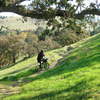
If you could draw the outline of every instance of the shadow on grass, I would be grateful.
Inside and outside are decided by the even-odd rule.
[[[84,57],[77,61],[76,57],[74,56],[72,56],[68,58],[65,60],[65,59],[60,62],[57,62],[59,63],[55,66],[57,67],[53,67],[55,68],[49,70],[46,72],[42,73],[42,74],[37,76],[33,78],[30,78],[26,77],[25,79],[29,81],[29,82],[32,81],[39,79],[47,78],[56,76],[62,74],[71,72],[85,67],[91,67],[95,61],[95,63],[96,63],[100,62],[100,53],[95,53],[97,54],[94,54],[90,56]]]
[[[82,56],[81,59],[77,59],[77,56],[69,56],[68,58],[68,55],[65,59],[65,55],[63,59],[60,59],[56,65],[57,66],[52,69],[49,69],[48,71],[41,74],[35,77],[27,77],[30,75],[37,73],[37,70],[33,68],[19,73],[13,76],[4,77],[1,81],[9,80],[14,81],[14,80],[16,81],[20,79],[21,78],[23,78],[24,81],[26,81],[26,83],[29,82],[39,79],[47,78],[56,76],[62,74],[71,72],[76,70],[79,69],[86,67],[91,67],[93,64],[93,62],[100,62],[100,53],[95,53],[89,56]],[[70,77],[72,74],[69,75],[69,74],[66,76],[64,77]]]
[[[18,72],[21,72],[27,69],[31,66],[36,66],[32,64],[31,64],[27,66],[18,70],[13,71],[13,72],[8,73],[10,74],[14,74]]]
[[[83,45],[84,47],[88,46],[86,47],[91,46],[100,42],[100,33],[99,35],[90,39],[89,39],[82,43],[80,44]],[[92,42],[92,43],[91,44],[91,42]]]
[[[7,76],[1,79],[0,81],[17,81],[21,78],[26,77],[30,75],[34,74],[38,72],[38,70],[34,68],[31,68],[31,69],[24,71],[21,72],[15,75]]]
[[[18,61],[15,63],[3,66],[0,68],[0,71],[11,67],[13,66],[26,60],[30,58],[28,57],[27,57],[23,59],[19,61]]]
[[[88,86],[87,81],[85,80],[83,80],[74,85],[70,87],[63,90],[57,91],[52,91],[48,93],[44,93],[37,96],[25,98],[23,98],[21,99],[28,100],[44,100],[42,99],[49,100],[87,100],[88,96],[89,98],[90,91],[85,91],[89,89],[87,88]],[[66,93],[66,96],[63,96],[63,93],[65,95]],[[93,80],[94,79],[90,79],[89,81]],[[62,98],[64,99],[61,99]]]

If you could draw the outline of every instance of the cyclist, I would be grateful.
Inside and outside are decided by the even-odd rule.
[[[45,57],[43,50],[41,50],[38,55],[37,58],[37,60],[39,64],[40,69],[42,69],[42,62],[44,55]]]

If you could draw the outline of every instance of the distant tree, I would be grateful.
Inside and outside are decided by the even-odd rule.
[[[30,57],[34,55],[34,54],[38,52],[38,45],[37,41],[38,43],[38,38],[36,34],[30,34],[32,33],[26,35],[28,36],[25,38],[25,42],[27,43],[26,51],[28,55],[28,57]]]

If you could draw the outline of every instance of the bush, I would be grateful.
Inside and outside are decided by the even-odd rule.
[[[67,30],[64,30],[61,32],[56,36],[54,38],[55,41],[59,43],[57,44],[60,44],[62,46],[69,45],[74,43],[84,38],[89,37],[89,34],[84,31],[83,33],[83,31],[79,33],[80,32],[77,33],[76,31],[69,29],[65,29]]]
[[[48,35],[45,39],[45,41],[41,40],[40,42],[39,40],[39,47],[40,51],[41,49],[45,50],[49,50],[54,49],[61,47],[60,43],[59,45],[56,41],[54,41],[52,37],[48,37]]]

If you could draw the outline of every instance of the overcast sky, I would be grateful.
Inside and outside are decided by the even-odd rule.
[[[2,12],[1,14],[0,12],[0,16],[18,16],[18,15],[13,13],[7,12]],[[100,0],[89,0],[85,0],[84,5],[85,3],[85,7],[90,6],[88,5],[92,2],[95,3],[97,1],[99,4],[100,2]],[[29,1],[30,0],[26,0],[28,1],[25,1],[22,3],[20,4],[28,6],[32,1],[32,0]],[[72,0],[72,2],[70,3],[75,4],[75,1],[77,0]]]

